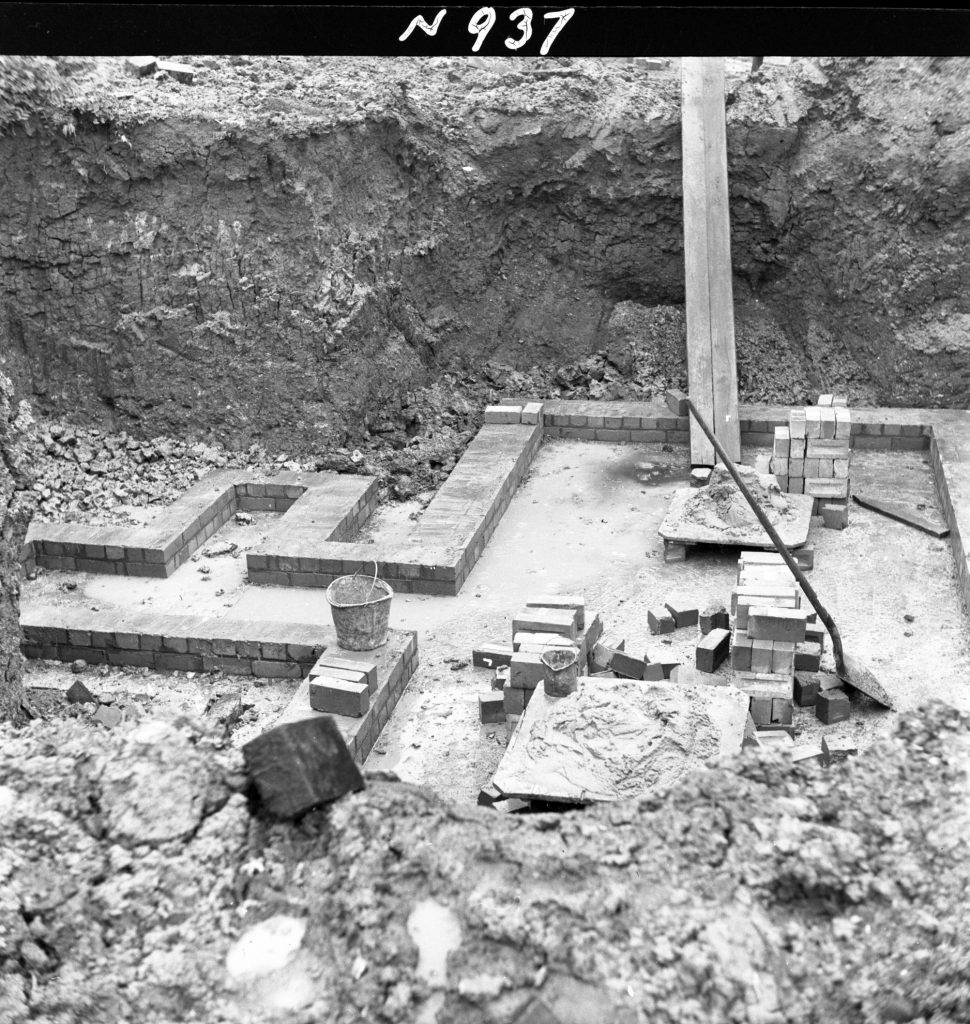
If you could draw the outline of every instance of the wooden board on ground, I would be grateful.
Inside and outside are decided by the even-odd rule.
[[[547,698],[542,687],[537,687],[492,781],[503,796],[575,803],[618,800],[665,790],[689,771],[701,767],[708,759],[740,752],[749,699],[734,688],[584,677],[580,677],[576,692],[564,698]]]
[[[671,499],[670,506],[658,532],[665,541],[686,545],[707,544],[737,546],[774,550],[774,544],[758,522],[742,527],[725,526],[716,528],[683,521],[684,506],[697,493],[697,489],[687,488],[675,492]],[[795,516],[791,519],[773,524],[786,546],[791,549],[800,547],[807,543],[814,499],[808,495],[785,494],[789,506],[795,510]]]
[[[949,529],[936,523],[921,515],[909,505],[903,502],[854,493],[853,497],[854,501],[862,506],[894,520],[913,527],[936,538],[941,539],[949,535]]]
[[[740,436],[731,266],[723,57],[684,58],[682,62],[682,146],[684,210],[685,282],[689,392],[696,406],[732,459],[740,460]],[[691,465],[713,465],[716,460],[712,445],[696,424],[690,420]]]

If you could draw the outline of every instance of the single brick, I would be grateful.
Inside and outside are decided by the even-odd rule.
[[[850,702],[844,690],[840,689],[821,690],[817,696],[815,705],[816,717],[824,724],[831,724],[849,719],[850,715]]]
[[[336,799],[348,792],[364,788],[363,779],[335,720],[327,716],[313,716],[284,724],[264,732],[242,747],[246,772],[255,787],[266,810],[275,817],[294,818],[315,806]]]
[[[772,642],[767,640],[758,640],[751,637],[751,671],[755,673],[772,673]]]
[[[820,498],[846,498],[848,494],[848,479],[843,479],[814,477],[810,478],[806,474],[804,493]]]
[[[731,652],[732,669],[739,671],[751,671],[752,641],[745,631],[736,631]]]
[[[493,692],[488,694],[480,694],[478,699],[479,703],[479,714],[480,722],[484,724],[492,724],[505,722],[506,716],[504,702],[504,694]]]
[[[514,634],[512,647],[515,652],[524,646],[530,648],[561,647],[577,647],[576,641],[572,641],[569,637],[554,633],[522,632]]]
[[[697,670],[710,673],[714,672],[729,655],[731,634],[727,629],[717,628],[707,633],[696,646],[695,656]]]
[[[773,698],[771,702],[771,724],[791,725],[793,714],[792,701],[784,698]]]
[[[748,611],[747,633],[754,639],[758,639],[796,643],[805,639],[807,612],[801,609],[792,609],[751,605]]]
[[[514,652],[512,645],[496,644],[482,644],[480,648],[472,650],[474,667],[494,668],[500,666],[509,666]]]
[[[602,671],[609,670],[614,656],[625,648],[625,640],[605,637],[594,645],[589,657],[590,667],[595,671]]]
[[[496,667],[494,673],[492,681],[492,690],[504,690],[505,686],[510,682],[511,672],[510,664]]]
[[[790,472],[790,460],[786,458],[782,459],[778,457],[771,457],[769,464],[769,472],[777,478],[781,476],[787,477]]]
[[[806,642],[818,643],[823,653],[825,649],[825,641],[826,631],[824,626],[816,622],[809,621],[806,626]]]
[[[824,459],[828,460],[849,458],[850,449],[848,439],[813,439],[807,443],[807,457],[813,459]]]
[[[510,666],[510,683],[513,688],[531,690],[543,683],[545,676],[545,667],[539,653],[535,653],[519,651],[514,654]]]
[[[820,509],[825,528],[839,530],[845,529],[848,525],[848,506],[846,505],[831,503],[823,503]]]
[[[729,629],[729,614],[723,603],[710,604],[699,615],[698,621],[702,634],[708,634],[713,629]]]
[[[515,406],[486,406],[484,421],[487,424],[517,424],[521,422],[522,407],[517,405]]]
[[[366,682],[352,682],[344,679],[319,675],[309,682],[309,706],[316,711],[350,717],[362,717],[370,708],[370,693]]]
[[[543,407],[542,403],[528,403],[522,408],[521,423],[532,425],[541,422],[543,414]]]
[[[816,404],[818,407],[833,406],[833,394],[824,394],[819,396]]]
[[[805,413],[805,438],[812,439],[821,437],[821,427],[820,410],[815,407],[806,407],[804,411]]]
[[[789,434],[790,438],[795,438],[804,439],[806,435],[806,412],[804,408],[790,410],[789,419]]]
[[[513,635],[519,632],[544,632],[557,633],[568,637],[574,641],[577,637],[577,614],[574,610],[539,607],[525,607],[513,618],[512,631]]]
[[[792,478],[803,478],[805,474],[805,458],[794,458],[789,461],[789,481]]]
[[[666,608],[662,609],[654,609],[648,611],[648,625],[649,629],[652,634],[664,634],[672,632],[676,629],[676,624],[673,617]]]
[[[515,715],[521,715],[525,708],[525,691],[507,684],[503,690],[503,705],[506,716]]]
[[[622,651],[614,651],[609,668],[623,678],[638,680],[644,679],[646,665],[644,660],[637,658]]]
[[[576,613],[576,624],[578,630],[583,630],[585,626],[585,599],[578,595],[558,595],[544,594],[526,601],[526,607],[531,608],[537,607],[570,610]]]
[[[687,557],[687,549],[686,545],[679,544],[665,540],[664,545],[664,559],[665,563],[672,563],[685,561]]]
[[[784,426],[776,426],[774,430],[774,443],[772,453],[774,458],[788,461],[790,456],[791,444],[791,438],[788,427]]]
[[[749,714],[755,726],[759,728],[770,724],[772,711],[772,698],[751,697],[749,704]]]
[[[796,644],[794,660],[794,672],[804,671],[809,672],[819,672],[822,651],[820,643],[806,641]]]
[[[697,606],[680,599],[674,599],[664,603],[667,610],[673,618],[677,628],[680,628],[698,624],[699,612]]]
[[[774,673],[792,675],[794,671],[794,657],[795,647],[794,643],[782,641],[772,641],[771,671]]]
[[[833,407],[823,407],[818,410],[820,414],[820,437],[823,439],[834,439],[836,430],[836,417]]]

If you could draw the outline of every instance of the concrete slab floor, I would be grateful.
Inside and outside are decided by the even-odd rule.
[[[420,668],[367,763],[369,767],[393,768],[405,780],[430,786],[458,800],[472,800],[497,767],[507,739],[505,726],[479,726],[476,695],[489,687],[490,673],[470,666],[471,649],[481,642],[509,640],[513,615],[533,593],[583,591],[589,610],[603,610],[607,630],[624,636],[632,653],[663,645],[692,665],[696,631],[685,628],[666,638],[649,636],[646,611],[671,596],[728,601],[736,569],[736,549],[697,549],[685,563],[665,564],[658,529],[673,490],[687,485],[687,448],[664,452],[659,445],[614,445],[548,439],[459,597],[397,594],[391,607],[391,626],[419,630]],[[852,504],[847,531],[828,531],[814,519],[810,537],[818,550],[811,581],[842,631],[847,652],[866,660],[884,683],[898,688],[903,711],[935,696],[966,708],[970,703],[962,681],[970,670],[970,627],[961,608],[950,545]],[[24,599],[78,601],[123,607],[141,600],[157,611],[197,610],[242,617],[331,621],[324,591],[249,586],[243,582],[245,559],[221,556],[187,563],[168,580],[141,580],[50,572],[25,586]],[[859,451],[852,455],[852,487],[857,490],[926,503],[925,515],[940,514],[926,454]],[[825,728],[828,735],[849,735],[864,746],[890,726],[892,714],[860,703],[850,722]],[[286,700],[287,687],[220,680],[223,692],[233,684],[258,697],[261,721]],[[227,525],[214,539],[254,545],[273,516],[256,514],[254,526]],[[157,677],[158,692],[170,686],[186,711],[206,699],[190,700],[192,685],[204,693],[212,683]],[[796,710],[796,724],[806,738],[824,731],[810,710]],[[401,531],[415,506],[379,513],[391,531]],[[199,565],[209,564],[211,582],[200,582]],[[767,450],[744,452],[744,461],[751,464]],[[154,677],[132,684],[143,691],[156,682]],[[32,666],[30,685],[46,685]],[[62,590],[67,580],[79,584],[74,592]],[[727,682],[726,666],[717,675]]]

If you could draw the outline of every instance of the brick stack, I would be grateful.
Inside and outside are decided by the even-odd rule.
[[[773,452],[770,468],[783,491],[808,494],[815,498],[814,512],[823,516],[826,526],[842,529],[848,522],[849,462],[850,458],[851,414],[843,397],[821,394],[817,405],[791,410],[788,427],[775,427]]]
[[[803,593],[781,556],[774,552],[742,552],[738,565],[737,585],[732,593],[733,632],[731,650],[733,684],[749,696],[751,717],[757,730],[786,732],[793,740],[792,711],[796,658],[812,665],[811,655],[820,648],[819,631],[814,627],[815,613],[803,606]]]
[[[540,595],[530,600],[513,618],[511,645],[486,644],[473,652],[473,665],[495,668],[491,692],[479,696],[480,721],[486,724],[500,722],[522,714],[536,688],[544,683],[545,669],[540,656],[554,647],[565,647],[577,650],[580,663],[580,674],[584,674],[589,655],[602,636],[603,624],[599,613],[594,614],[587,624],[584,598],[576,595]]]

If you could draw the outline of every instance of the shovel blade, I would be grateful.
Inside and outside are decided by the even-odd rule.
[[[871,671],[861,661],[844,654],[843,661],[843,671],[838,673],[841,680],[883,706],[892,709],[896,707],[895,700],[882,686]]]

